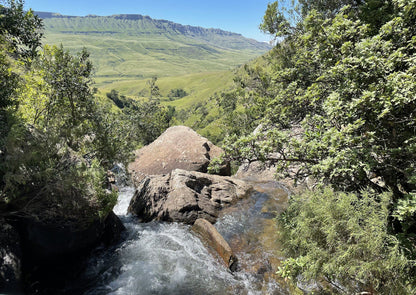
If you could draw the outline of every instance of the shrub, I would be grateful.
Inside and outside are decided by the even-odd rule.
[[[389,233],[389,205],[391,197],[391,193],[377,194],[365,191],[359,194],[335,192],[329,188],[315,191],[308,191],[291,199],[287,211],[278,218],[282,231],[282,238],[287,256],[292,257],[285,261],[279,271],[282,276],[297,280],[311,280],[320,278],[349,294],[364,291],[385,294],[402,294],[411,293],[411,286],[414,282],[414,272],[415,262],[406,258],[398,240],[395,236]]]

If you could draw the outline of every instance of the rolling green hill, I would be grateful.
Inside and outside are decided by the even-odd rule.
[[[164,77],[169,76],[180,76],[192,73],[220,71],[232,69],[264,53],[271,48],[268,44],[245,38],[241,35],[216,29],[207,29],[199,27],[187,26],[164,20],[156,20],[147,16],[137,15],[89,16],[82,17],[64,16],[52,13],[36,12],[44,20],[45,30],[45,43],[58,45],[62,43],[64,47],[74,52],[78,51],[85,46],[91,54],[91,57],[96,69],[95,77],[98,87],[115,88],[108,85],[118,81],[148,78],[152,76]]]
[[[139,99],[149,99],[148,82],[153,75],[158,77],[157,84],[160,89],[160,100],[163,105],[175,107],[176,124],[184,124],[191,127],[213,140],[220,140],[221,132],[221,123],[219,111],[216,107],[215,94],[228,89],[233,85],[234,69],[262,55],[271,48],[269,44],[246,38],[241,35],[216,29],[209,29],[182,25],[164,20],[156,20],[147,16],[137,15],[87,16],[83,17],[65,16],[59,14],[43,12],[35,12],[44,20],[45,30],[44,44],[62,45],[74,53],[85,47],[90,53],[95,69],[94,79],[100,95],[105,100],[105,94],[115,88],[120,94]],[[168,93],[174,89],[183,89],[188,95],[178,99],[168,99]]]

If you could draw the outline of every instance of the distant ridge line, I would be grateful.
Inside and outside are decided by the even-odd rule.
[[[145,16],[140,14],[116,14],[108,16],[102,16],[94,15],[90,14],[85,16],[79,16],[63,15],[59,13],[35,11],[34,13],[43,19],[54,18],[68,18],[66,19],[75,18],[110,18],[132,20],[146,20],[160,22],[180,31],[185,31],[187,30],[192,31],[196,30],[201,31],[207,31],[218,34],[222,35],[235,36],[240,36],[245,37],[238,33],[227,31],[217,28],[205,28],[200,26],[184,25],[167,20],[163,19],[154,19],[149,16]]]

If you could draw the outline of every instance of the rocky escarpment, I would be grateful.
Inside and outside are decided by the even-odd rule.
[[[167,174],[176,169],[181,169],[189,171],[207,172],[208,165],[213,158],[221,155],[222,149],[214,145],[207,139],[198,134],[190,128],[185,126],[175,126],[168,129],[158,138],[152,143],[137,151],[135,161],[130,164],[128,169],[132,176],[133,181],[137,186],[146,176],[153,175],[158,175]],[[223,165],[219,174],[229,176],[231,173],[229,165]]]
[[[199,218],[203,218],[215,224],[219,212],[223,207],[235,202],[240,198],[246,196],[251,189],[251,186],[240,180],[229,177],[225,177],[177,169],[166,175],[149,176],[144,179],[138,187],[131,201],[128,211],[139,217],[142,221],[147,222],[153,220],[159,220],[192,224]]]

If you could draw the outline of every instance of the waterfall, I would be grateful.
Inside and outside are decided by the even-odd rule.
[[[204,246],[199,239],[192,234],[189,226],[176,223],[163,223],[159,222],[139,223],[136,218],[126,213],[127,209],[134,192],[132,187],[127,186],[120,189],[119,199],[114,211],[123,222],[126,228],[122,242],[111,249],[104,251],[97,250],[97,253],[90,258],[87,269],[80,280],[88,283],[87,290],[81,293],[87,295],[100,295],[107,294],[116,295],[174,294],[286,294],[287,292],[274,280],[264,281],[259,272],[252,273],[244,269],[233,274],[211,254]],[[273,221],[260,210],[269,199],[267,195],[258,193],[240,203],[237,209],[221,217],[216,225],[220,232],[227,238],[244,235],[258,227],[262,220]],[[258,263],[251,253],[238,253],[240,259],[244,265],[251,265],[245,260],[252,259],[254,264]],[[260,260],[268,260],[271,253],[265,253]],[[252,247],[263,247],[253,243]]]

